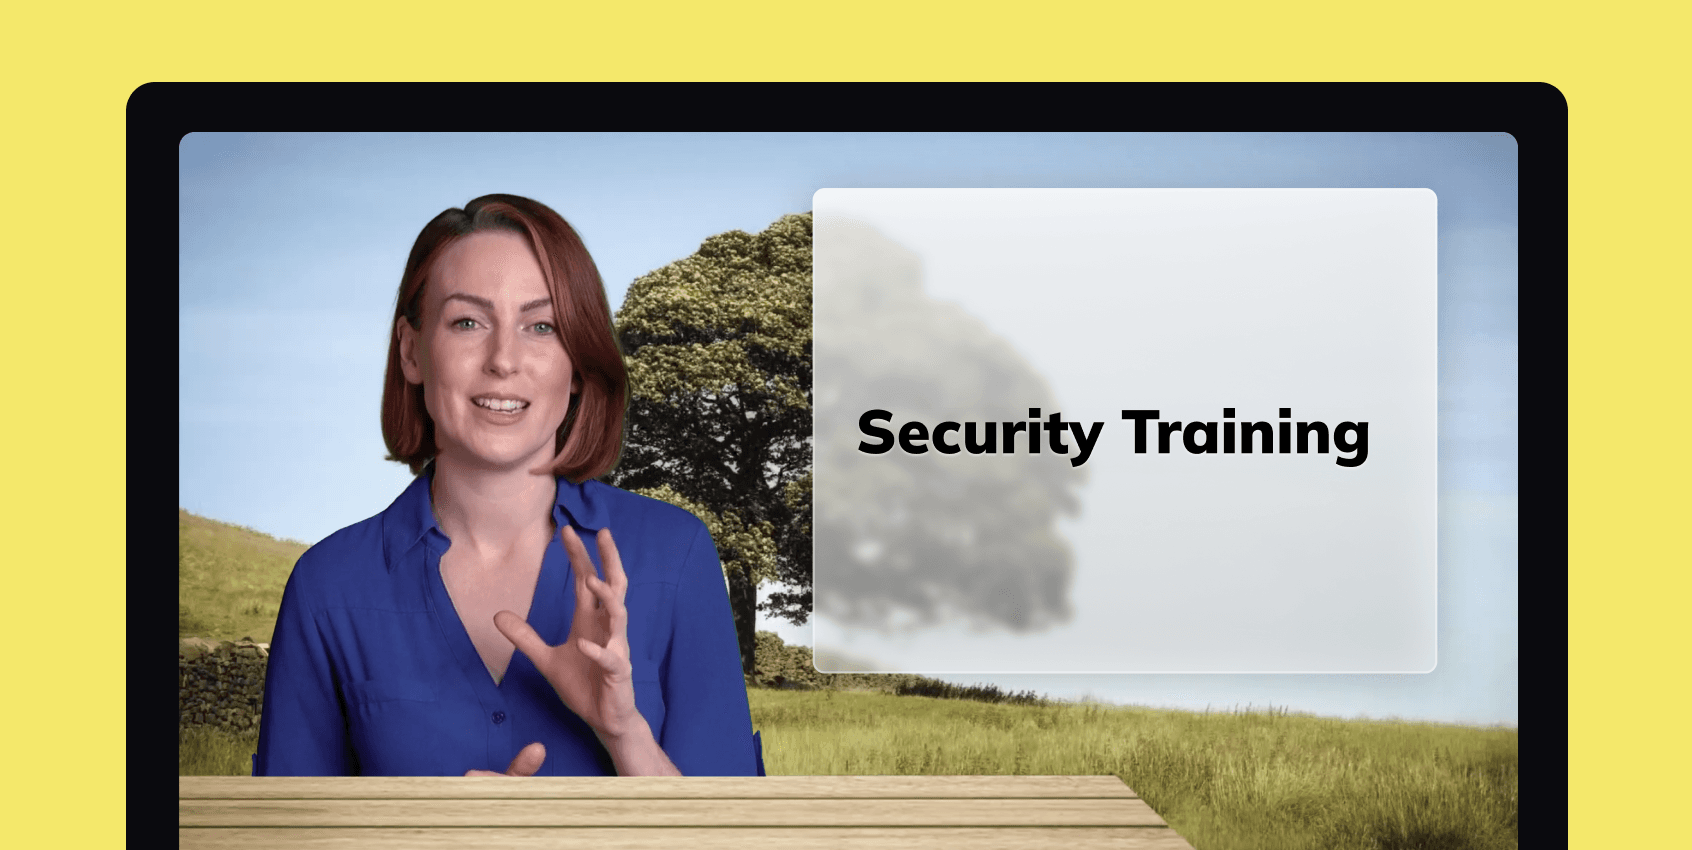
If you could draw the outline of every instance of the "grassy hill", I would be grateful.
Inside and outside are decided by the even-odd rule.
[[[179,636],[198,636],[224,640],[236,640],[247,637],[259,642],[269,642],[285,582],[293,566],[309,544],[276,538],[247,528],[200,517],[179,508]]]

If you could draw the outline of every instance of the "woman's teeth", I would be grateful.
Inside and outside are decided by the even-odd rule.
[[[489,409],[502,412],[515,412],[528,406],[527,402],[517,400],[476,398],[472,401],[479,406]]]

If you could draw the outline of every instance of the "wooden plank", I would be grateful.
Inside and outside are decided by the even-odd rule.
[[[387,826],[442,827],[847,827],[1166,826],[1165,822],[1140,799],[828,799],[636,800],[429,799],[409,800],[271,800],[184,800],[179,802],[179,824],[184,827],[364,827]]]
[[[503,777],[179,777],[180,799],[272,799],[276,798],[403,799],[548,798],[552,799],[849,798],[1138,798],[1136,793],[1115,776],[802,776],[754,777],[532,777],[519,780]]]
[[[279,850],[297,848],[312,850],[463,850],[467,847],[492,847],[531,850],[538,848],[590,847],[596,850],[747,850],[793,850],[798,847],[831,850],[942,850],[946,848],[970,848],[974,850],[1193,850],[1192,846],[1171,829],[1157,827],[952,829],[917,828],[897,829],[782,828],[620,829],[598,828],[564,829],[480,828],[417,829],[413,828],[334,829],[330,828],[191,828],[179,830],[179,846],[186,850],[237,847],[247,850]]]

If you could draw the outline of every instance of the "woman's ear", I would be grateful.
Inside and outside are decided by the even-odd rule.
[[[396,320],[395,331],[399,347],[399,360],[407,383],[419,385],[423,383],[423,371],[419,360],[420,332],[412,327],[403,316]]]
[[[581,381],[579,371],[573,371],[570,389],[570,394],[572,397],[576,396],[580,393],[581,385]]]

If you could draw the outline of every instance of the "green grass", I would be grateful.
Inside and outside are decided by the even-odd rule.
[[[766,767],[771,775],[940,774],[1117,775],[1199,850],[1487,850],[1517,847],[1517,735],[1516,730],[1320,718],[1282,712],[1204,713],[1068,704],[1029,706],[838,691],[750,690],[754,727],[762,732]],[[205,728],[180,733],[180,775],[247,775],[257,739]]]
[[[307,544],[278,539],[253,530],[200,517],[179,508],[179,637],[196,636],[233,641],[247,637],[262,643],[269,643],[285,582],[296,560],[308,548]]]
[[[766,768],[773,775],[850,774],[940,774],[1117,775],[1199,850],[1305,848],[1329,850],[1461,850],[1516,847],[1517,733],[1513,730],[1318,718],[1277,712],[1212,714],[1067,704],[1032,707],[854,692],[796,692],[751,690],[754,724],[763,734]]]
[[[235,735],[212,727],[192,727],[179,730],[179,776],[251,776],[251,756],[257,749],[257,734]]]

